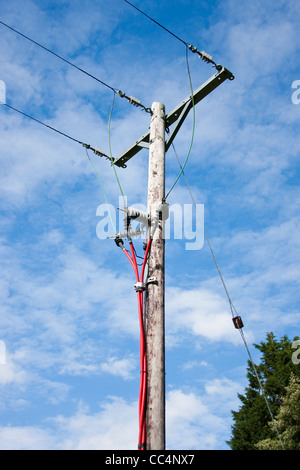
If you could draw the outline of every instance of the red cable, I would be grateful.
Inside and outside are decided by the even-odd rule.
[[[139,403],[139,430],[138,447],[141,451],[145,449],[146,430],[145,421],[146,401],[147,379],[147,365],[146,346],[144,329],[143,310],[143,288],[137,291],[138,303],[138,308],[140,331],[140,380]],[[137,282],[143,282],[145,267],[152,240],[149,239],[145,253],[141,274],[140,278],[134,248],[132,243],[130,240],[130,246],[132,257],[132,259],[126,249],[123,247],[124,252],[131,264],[135,272]]]
[[[139,449],[144,444],[145,426],[145,409],[146,387],[146,363],[145,340],[144,330],[143,315],[143,290],[137,291],[138,301],[139,320],[140,328],[140,383],[139,406]],[[137,282],[140,282],[137,263],[134,248],[131,241],[130,245],[136,278]]]
[[[142,387],[141,388],[141,400],[142,406],[140,410],[140,418],[142,421],[141,437],[141,441],[145,446],[146,436],[145,415],[146,407],[146,401],[147,379],[147,362],[146,349],[146,345],[145,345],[143,366],[141,376]],[[141,275],[140,279],[142,283],[144,279],[144,272],[152,240],[149,239],[145,253],[144,259],[142,267]],[[141,305],[142,314],[141,315],[141,333],[144,337],[143,316],[143,303]],[[141,303],[143,300],[143,291],[141,297],[142,298]],[[145,343],[145,339],[143,339],[144,345]]]

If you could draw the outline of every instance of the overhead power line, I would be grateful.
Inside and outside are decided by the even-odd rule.
[[[55,56],[69,65],[92,78],[111,90],[115,92],[119,91],[116,88],[112,87],[106,83],[90,73],[81,68],[76,65],[55,52],[50,49],[46,47],[17,30],[0,20],[0,24],[1,24],[12,31],[26,39],[41,48]]]
[[[157,25],[175,38],[182,43],[187,47],[194,53],[198,54],[200,59],[207,63],[210,63],[219,70],[220,66],[216,64],[217,63],[212,60],[212,56],[203,51],[200,52],[197,48],[188,42],[187,42],[181,38],[176,34],[164,26],[156,20],[143,11],[127,0],[124,0],[127,4],[134,8],[134,9],[153,22]]]
[[[81,145],[85,148],[87,156],[96,174],[99,181],[100,181],[101,187],[103,192],[107,207],[112,226],[116,233],[116,229],[112,217],[109,207],[108,199],[106,194],[102,180],[98,171],[90,157],[87,150],[92,150],[96,155],[105,157],[110,160],[112,159],[108,156],[101,150],[91,146],[49,125],[21,111],[16,108],[5,103],[0,101],[0,105],[5,105],[8,109],[12,110],[25,117],[30,119],[43,126]],[[115,174],[119,185],[120,185],[116,172]],[[110,116],[111,119],[111,113]]]
[[[4,22],[0,20],[0,24],[1,24],[10,30],[24,38],[39,47],[58,58],[72,67],[83,73],[91,78],[95,80],[115,93],[116,93],[122,98],[126,98],[129,103],[136,107],[141,107],[145,111],[149,113],[152,112],[150,108],[143,105],[140,100],[132,96],[128,96],[122,91],[117,88],[111,86],[105,82],[94,75],[79,67],[72,62],[66,59],[52,50],[17,30]]]
[[[107,155],[101,150],[91,146],[65,133],[39,120],[20,110],[6,103],[2,102],[0,102],[0,104],[5,106],[11,110],[30,119],[43,126],[71,140],[80,144],[86,148],[92,150],[95,154],[99,156],[103,156],[109,159],[111,158]]]
[[[178,36],[165,27],[160,23],[151,17],[143,11],[127,0],[123,0],[140,13],[149,19],[174,37],[184,44],[188,46],[189,44]]]

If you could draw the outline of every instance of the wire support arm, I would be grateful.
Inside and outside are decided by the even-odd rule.
[[[188,113],[193,107],[193,100],[194,102],[194,106],[206,97],[210,93],[226,80],[233,80],[234,76],[229,70],[223,67],[213,75],[203,84],[191,94],[170,112],[166,117],[166,128],[168,128],[178,120],[180,121],[180,125],[176,128],[176,132],[170,134],[169,140],[167,142],[167,148],[169,148],[179,129]],[[114,159],[114,165],[125,168],[128,161],[142,149],[149,146],[150,136],[150,130],[148,130],[127,149],[124,152]]]

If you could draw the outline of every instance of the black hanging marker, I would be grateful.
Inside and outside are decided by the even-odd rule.
[[[234,325],[236,329],[240,329],[244,327],[244,325],[241,317],[240,316],[236,316],[232,318],[233,322]]]

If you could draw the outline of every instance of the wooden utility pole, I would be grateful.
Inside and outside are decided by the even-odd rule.
[[[147,358],[147,392],[146,415],[146,450],[165,450],[165,317],[164,312],[165,308],[164,289],[165,280],[164,273],[165,268],[164,253],[165,246],[164,235],[164,220],[160,220],[155,230],[148,261],[148,279],[146,291],[145,312],[145,323]],[[141,221],[147,221],[147,215],[151,214],[151,225],[149,234],[155,223],[159,206],[164,202],[165,190],[165,155],[174,140],[190,110],[227,79],[231,80],[235,79],[230,71],[221,66],[216,66],[216,73],[170,112],[165,116],[164,104],[153,102],[150,128],[124,152],[114,159],[114,164],[120,167],[126,168],[127,162],[141,150],[149,147],[148,212],[143,216]],[[165,130],[166,126],[170,129],[167,139],[165,139]],[[135,214],[134,219],[138,219]]]
[[[148,212],[151,218],[151,226],[150,231],[155,228],[148,262],[149,278],[155,278],[154,282],[148,284],[146,302],[146,337],[147,359],[147,394],[146,417],[146,450],[165,450],[165,444],[165,297],[164,293],[165,275],[165,256],[164,221],[158,218],[158,208],[162,204],[165,193],[165,109],[163,104],[156,102],[152,106],[152,112],[150,128],[149,149],[148,201]]]

